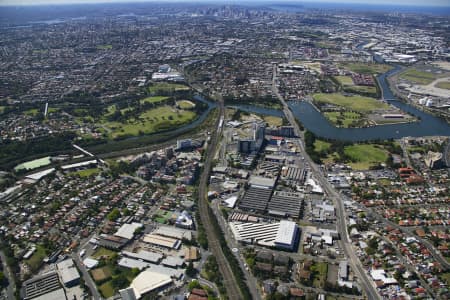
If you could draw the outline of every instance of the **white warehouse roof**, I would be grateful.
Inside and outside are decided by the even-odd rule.
[[[137,299],[140,299],[143,295],[156,289],[172,283],[172,279],[167,275],[155,272],[148,270],[146,270],[141,273],[134,279],[130,285],[133,289]]]
[[[296,236],[297,228],[297,224],[294,222],[290,221],[282,220],[279,227],[276,235],[275,244],[292,245],[294,240]]]
[[[144,224],[134,222],[130,224],[123,224],[114,235],[117,236],[131,240],[133,238],[135,230],[142,227],[143,225]]]

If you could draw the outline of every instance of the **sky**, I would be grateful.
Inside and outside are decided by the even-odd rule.
[[[450,0],[430,0],[426,1],[422,0],[304,0],[300,1],[290,0],[263,0],[260,2],[295,2],[300,4],[303,2],[317,2],[340,3],[358,3],[378,5],[388,4],[393,5],[418,6],[441,6],[450,7]],[[0,0],[0,5],[29,5],[52,4],[61,4],[84,3],[97,3],[104,2],[102,3],[123,2],[198,2],[215,2],[217,1],[200,0],[202,1],[186,0]],[[242,3],[242,1],[234,0],[218,0],[222,3]],[[258,2],[258,0],[248,0],[245,2]]]

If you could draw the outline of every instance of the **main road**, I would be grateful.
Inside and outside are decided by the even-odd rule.
[[[219,100],[218,103],[219,113],[219,117],[216,122],[216,130],[212,132],[205,159],[202,174],[201,174],[198,188],[199,208],[200,218],[206,233],[210,250],[217,260],[219,270],[223,278],[223,283],[229,299],[243,299],[239,286],[228,261],[223,252],[218,234],[218,233],[213,226],[212,218],[215,217],[210,209],[207,194],[207,189],[212,163],[215,153],[217,150],[218,142],[221,136],[224,120],[225,111],[223,101]]]
[[[351,240],[348,235],[345,211],[343,202],[340,196],[331,185],[320,170],[319,166],[314,163],[306,152],[303,144],[300,140],[299,147],[305,159],[305,161],[310,167],[315,179],[318,180],[324,190],[330,199],[332,199],[336,208],[337,228],[341,236],[342,247],[349,260],[349,263],[353,271],[359,279],[363,289],[369,299],[381,299],[372,280],[369,279],[352,247]],[[283,105],[283,111],[288,121],[294,128],[295,135],[299,137],[303,137],[302,133],[296,120],[292,112],[289,108],[286,102],[279,92],[276,84],[277,78],[277,65],[273,64],[273,71],[272,88],[274,93]]]

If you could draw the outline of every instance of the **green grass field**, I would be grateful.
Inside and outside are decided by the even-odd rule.
[[[185,100],[179,100],[181,101],[177,101],[176,104],[180,109],[191,109],[195,107],[195,103],[191,102],[193,101]]]
[[[334,78],[342,85],[346,85],[350,86],[354,85],[353,81],[351,77],[352,76],[335,76]]]
[[[359,93],[366,94],[370,94],[375,96],[377,95],[377,91],[376,87],[372,86],[360,86],[354,85],[352,86],[345,86],[344,89],[346,92]]]
[[[113,45],[107,44],[103,45],[98,45],[97,48],[99,50],[110,50],[114,47],[111,46]]]
[[[46,251],[44,247],[40,245],[38,245],[36,246],[36,250],[34,253],[29,259],[25,261],[32,271],[32,272],[36,272],[40,267],[44,259],[47,255],[46,256]]]
[[[23,169],[27,170],[31,170],[44,166],[51,164],[50,156],[48,156],[42,158],[26,162],[23,163],[18,165],[13,169],[16,171],[18,171]]]
[[[361,120],[362,120],[362,116],[360,114],[353,112],[324,112],[325,117],[332,123],[336,126],[346,128],[352,127],[350,125]]]
[[[314,147],[316,152],[327,151],[328,151],[331,145],[331,143],[317,139],[316,139],[314,143]]]
[[[404,79],[412,83],[424,85],[430,84],[432,82],[438,77],[432,73],[423,71],[420,71],[416,69],[409,69],[401,74],[400,74],[399,78]]]
[[[5,106],[0,106],[0,113],[3,113],[5,109]]]
[[[364,74],[380,74],[386,72],[393,68],[390,66],[385,64],[365,63],[343,63],[339,65],[344,68],[353,72]]]
[[[122,136],[136,136],[142,134],[149,134],[177,127],[190,122],[196,118],[196,113],[191,111],[177,110],[169,106],[161,106],[142,113],[137,119],[131,119],[126,122],[114,122],[104,121],[103,125],[111,131],[107,134],[112,138],[116,138]]]
[[[140,102],[141,104],[146,103],[159,103],[164,101],[168,99],[168,97],[164,96],[151,96],[153,97],[148,97],[144,99],[141,99]]]
[[[450,82],[438,82],[435,86],[439,88],[444,89],[450,90]],[[0,110],[1,112],[1,107]]]
[[[327,276],[327,273],[328,267],[327,263],[321,262],[315,262],[313,266],[311,268],[314,274],[313,281],[313,286],[317,288],[324,288]]]
[[[343,107],[347,109],[359,112],[364,113],[370,112],[377,109],[388,109],[389,105],[385,103],[372,98],[361,96],[345,96],[339,93],[325,94],[323,93],[313,94],[313,99],[318,102],[331,104]]]
[[[116,254],[117,253],[113,251],[102,247],[98,248],[100,249],[95,250],[97,251],[91,256],[96,259],[97,259],[101,257],[110,257]]]
[[[25,111],[24,112],[25,115],[32,116],[36,116],[39,112],[40,111],[36,108],[32,108],[34,109],[29,109]]]
[[[72,172],[68,175],[72,175],[79,176],[82,178],[86,178],[91,176],[96,175],[100,173],[100,169],[96,168],[89,168],[91,169],[79,170],[81,171]]]
[[[183,84],[179,84],[162,82],[158,82],[153,84],[148,88],[149,92],[153,94],[163,92],[172,92],[177,91],[187,90],[191,89],[187,86]]]
[[[99,289],[103,297],[108,298],[114,296],[114,288],[111,281],[108,281],[99,286]]]
[[[358,170],[365,170],[369,169],[369,167],[377,164],[386,162],[388,155],[387,151],[376,146],[377,145],[365,144],[357,144],[353,145],[344,147],[344,153],[349,156],[352,162],[349,163],[353,169]]]
[[[281,126],[283,123],[283,119],[279,117],[271,116],[264,116],[263,119],[268,125],[274,127]]]

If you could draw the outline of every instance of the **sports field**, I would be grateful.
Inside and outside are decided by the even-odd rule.
[[[338,93],[324,94],[326,93],[319,93],[313,95],[313,99],[318,102],[331,104],[343,107],[349,110],[352,110],[357,112],[366,113],[379,109],[388,109],[389,105],[381,101],[372,98],[361,96],[356,95],[350,96],[346,96],[342,94]]]

